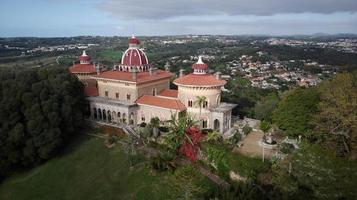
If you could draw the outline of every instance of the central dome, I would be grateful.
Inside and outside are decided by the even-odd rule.
[[[138,70],[140,72],[147,71],[150,67],[147,56],[143,50],[139,48],[140,41],[133,35],[132,36],[128,41],[129,45],[129,48],[124,52],[122,56],[121,63],[116,66],[115,65],[115,70],[131,72],[134,68]]]
[[[122,57],[121,63],[122,65],[135,66],[145,65],[148,64],[148,60],[146,55],[141,49],[135,48],[128,48],[124,53]]]

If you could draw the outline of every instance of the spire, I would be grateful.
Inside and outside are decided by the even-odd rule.
[[[196,64],[204,64],[204,62],[202,60],[202,56],[198,56],[198,62],[197,60]]]
[[[83,50],[82,56],[87,56],[87,55],[85,50]]]

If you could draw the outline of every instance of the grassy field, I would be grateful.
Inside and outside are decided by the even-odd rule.
[[[12,176],[0,184],[0,199],[5,200],[10,200],[24,199],[28,200],[51,199],[167,199],[170,195],[170,180],[172,180],[173,174],[169,172],[156,172],[151,169],[150,161],[143,159],[143,161],[132,167],[129,166],[127,156],[120,145],[116,145],[114,148],[108,149],[103,143],[103,139],[100,139],[83,135],[67,148],[66,152],[44,164],[29,171]],[[202,184],[211,184],[207,178]]]
[[[20,58],[13,62],[3,63],[2,64],[0,60],[0,68],[3,67],[19,67],[34,68],[38,67],[47,66],[56,65],[56,58],[58,57],[54,56],[47,57],[43,56],[45,57],[38,57],[30,58],[32,57],[26,58],[20,59]]]
[[[104,49],[106,50],[101,50],[97,52],[97,55],[94,55],[97,57],[105,60],[112,61],[120,61],[123,53],[123,51],[119,51],[111,49]]]

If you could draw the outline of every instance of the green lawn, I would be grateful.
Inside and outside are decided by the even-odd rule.
[[[170,182],[173,176],[170,172],[156,172],[151,169],[150,161],[143,159],[143,161],[130,169],[127,156],[123,151],[121,146],[117,145],[113,148],[109,149],[103,145],[103,139],[82,135],[77,141],[70,145],[64,154],[57,157],[44,164],[29,171],[12,176],[0,184],[0,199],[5,200],[9,199],[13,200],[20,199],[33,200],[46,199],[168,199],[170,194]],[[211,184],[208,179],[204,179],[204,184]]]
[[[106,50],[102,50],[98,51],[96,57],[108,60],[108,61],[112,61],[116,62],[120,61],[122,57],[123,51],[121,51],[110,49],[104,49]]]

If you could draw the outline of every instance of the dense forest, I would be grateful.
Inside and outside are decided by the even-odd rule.
[[[68,73],[67,70],[58,68],[44,68],[40,69],[32,69],[20,70],[4,69],[0,70],[0,172],[0,179],[15,169],[33,166],[53,157],[60,149],[63,145],[67,143],[72,136],[77,133],[83,121],[86,108],[86,104],[85,97],[83,93],[83,85],[73,76]]]

